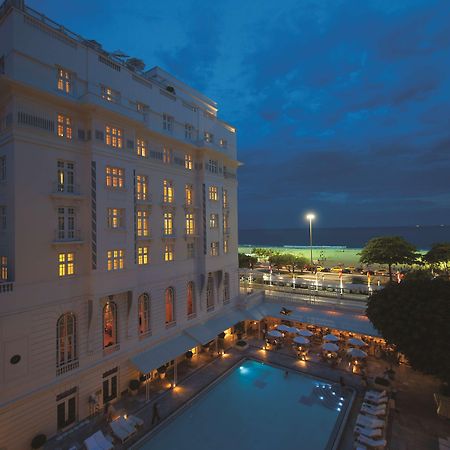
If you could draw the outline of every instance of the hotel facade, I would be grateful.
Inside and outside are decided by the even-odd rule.
[[[141,60],[105,51],[99,43],[81,38],[18,1],[6,1],[0,8],[0,250],[1,273],[0,294],[0,450],[29,449],[32,438],[41,432],[50,438],[103,409],[105,404],[116,401],[128,390],[130,379],[153,378],[161,365],[173,366],[188,350],[197,348],[237,321],[235,306],[238,298],[237,233],[236,129],[217,118],[217,104],[158,67],[146,71]]]

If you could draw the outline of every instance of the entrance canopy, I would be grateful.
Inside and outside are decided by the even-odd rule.
[[[169,361],[170,361],[198,345],[198,343],[190,337],[182,333],[139,354],[131,358],[132,363],[137,367],[140,372],[147,373],[158,368]]]
[[[243,313],[236,311],[228,311],[227,313],[214,317],[203,323],[184,330],[184,332],[194,339],[196,340],[196,345],[200,344],[204,345],[217,337],[217,335],[229,328],[246,319]]]

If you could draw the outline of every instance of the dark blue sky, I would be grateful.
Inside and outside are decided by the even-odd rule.
[[[318,213],[318,226],[448,224],[450,217],[450,0],[311,0],[205,1],[135,0],[131,2],[105,0],[68,2],[32,0],[26,3],[87,38],[96,39],[109,51],[118,49],[144,60],[148,67],[160,66],[217,101],[220,116],[238,127],[239,159],[244,163],[239,176],[239,219],[241,228],[304,227],[304,212],[310,209]]]

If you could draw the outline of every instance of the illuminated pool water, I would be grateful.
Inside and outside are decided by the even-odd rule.
[[[345,410],[349,402],[349,394],[341,395],[339,387],[308,376],[292,372],[285,376],[285,371],[274,366],[250,360],[247,361],[232,371],[212,388],[198,397],[190,406],[183,410],[139,447],[144,450],[237,450],[241,449],[258,450],[300,450],[323,450],[331,448]]]

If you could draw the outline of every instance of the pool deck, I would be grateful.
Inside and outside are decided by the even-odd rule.
[[[300,371],[313,376],[336,382],[342,377],[347,385],[353,387],[358,393],[343,431],[339,450],[349,450],[353,448],[353,430],[361,402],[363,390],[360,381],[360,377],[343,368],[333,368],[322,362],[310,361],[304,362],[297,359],[291,349],[285,348],[278,350],[265,351],[261,349],[264,342],[252,339],[248,348],[242,352],[232,347],[223,357],[215,357],[210,354],[200,354],[189,363],[179,368],[179,385],[174,389],[168,388],[169,384],[166,380],[152,383],[149,402],[145,403],[145,395],[143,391],[136,396],[125,396],[114,405],[117,414],[135,414],[144,420],[144,424],[134,437],[123,444],[115,444],[115,449],[128,449],[154,428],[151,424],[153,407],[154,402],[158,402],[159,412],[163,421],[187,402],[209,386],[215,380],[243,358],[248,357],[280,365],[292,370]],[[412,371],[409,367],[402,365],[396,368],[396,375],[394,386],[397,391],[395,411],[391,411],[387,434],[389,450],[438,450],[438,437],[450,436],[450,422],[436,416],[432,393],[437,391],[438,382],[432,378]],[[112,435],[104,417],[100,415],[86,421],[61,439],[54,438],[46,444],[45,449],[59,450],[78,449],[84,448],[82,441],[99,429],[106,434]],[[366,371],[369,377],[383,374],[387,366],[386,362],[371,357]]]

